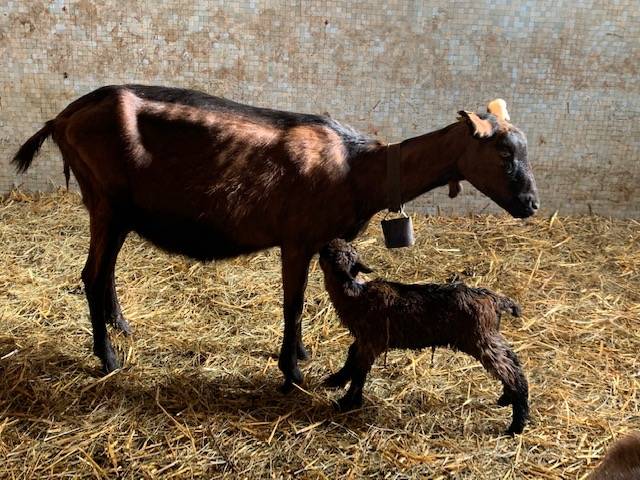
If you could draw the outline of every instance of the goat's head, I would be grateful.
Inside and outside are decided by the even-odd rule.
[[[467,180],[479,190],[516,218],[525,218],[534,214],[539,207],[538,193],[534,176],[527,157],[527,141],[523,132],[511,124],[504,100],[498,99],[488,103],[488,113],[479,114],[467,111],[459,111],[460,120],[466,124],[470,141],[465,142],[466,147],[458,161],[457,170],[461,178]],[[455,180],[450,183],[450,196],[455,196],[459,191],[459,184]]]
[[[321,249],[319,263],[326,277],[328,275],[335,277],[346,289],[347,294],[352,295],[357,294],[349,287],[356,282],[356,279],[359,272],[368,273],[374,271],[360,261],[358,253],[355,248],[343,239],[334,239]]]

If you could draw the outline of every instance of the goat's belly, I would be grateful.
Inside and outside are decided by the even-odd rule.
[[[274,245],[258,245],[251,242],[242,242],[212,225],[195,220],[163,215],[146,214],[136,214],[132,220],[132,227],[134,231],[155,245],[167,252],[181,254],[198,260],[207,261],[217,259],[230,258],[268,248]]]

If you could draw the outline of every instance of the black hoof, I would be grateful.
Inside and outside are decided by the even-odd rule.
[[[106,357],[102,362],[102,371],[105,375],[111,373],[121,367],[114,353],[110,353],[112,354],[106,356]]]
[[[304,381],[304,378],[302,373],[298,367],[295,367],[288,378],[290,378],[292,382],[298,385],[302,385]]]
[[[121,315],[116,316],[118,317],[113,318],[110,322],[114,328],[123,332],[126,336],[130,336],[132,334],[132,330],[129,324],[126,319]]]
[[[304,361],[309,360],[310,356],[307,350],[303,344],[302,343],[298,343],[296,351],[296,355],[298,360]]]
[[[303,376],[301,372],[298,367],[295,367],[289,375],[285,375],[285,380],[283,384],[280,388],[280,392],[284,394],[290,393],[294,389],[294,384],[298,385],[302,385],[304,380]]]
[[[521,434],[523,431],[524,427],[524,423],[512,423],[505,433],[510,436],[514,436],[516,434]]]
[[[284,382],[279,388],[280,393],[285,394],[285,395],[289,393],[294,389],[294,383],[287,379]]]
[[[347,412],[359,409],[362,405],[362,400],[353,399],[347,396],[340,398],[336,403],[336,410],[340,412]]]
[[[327,388],[336,389],[344,387],[348,381],[346,377],[337,372],[326,377],[323,382],[323,386]]]
[[[509,435],[519,434],[522,433],[523,429],[529,418],[529,408],[527,403],[515,400],[512,404],[513,412],[512,421],[506,433]]]
[[[497,405],[503,407],[511,405],[513,401],[510,395],[506,393],[503,393],[497,401]]]

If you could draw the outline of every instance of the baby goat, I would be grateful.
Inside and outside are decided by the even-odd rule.
[[[464,352],[474,357],[495,377],[503,383],[503,393],[497,404],[501,406],[513,405],[513,419],[507,433],[521,433],[529,414],[527,381],[517,357],[499,331],[501,312],[508,312],[518,317],[521,309],[514,301],[485,289],[468,287],[461,283],[439,284],[402,284],[378,279],[365,283],[356,279],[359,272],[372,272],[359,259],[357,251],[344,240],[336,239],[320,251],[320,265],[324,273],[325,285],[339,317],[356,339],[349,349],[347,361],[342,369],[327,378],[324,385],[335,388],[342,387],[351,380],[349,391],[337,403],[342,412],[362,405],[362,393],[367,374],[376,358],[390,348],[415,349],[444,346]]]

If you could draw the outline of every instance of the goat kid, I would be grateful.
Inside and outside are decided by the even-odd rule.
[[[375,359],[388,349],[420,349],[428,347],[448,347],[468,354],[480,361],[484,368],[503,383],[503,393],[497,402],[501,406],[512,405],[513,419],[507,431],[510,434],[521,433],[529,416],[528,395],[528,383],[518,358],[499,331],[501,312],[508,312],[519,317],[521,308],[512,300],[485,289],[468,287],[461,283],[437,284],[404,284],[379,280],[363,283],[356,278],[359,272],[372,272],[360,261],[357,251],[345,241],[339,239],[331,242],[320,251],[320,265],[323,271],[327,291],[342,323],[348,328],[355,338],[349,349],[347,359],[342,369],[326,378],[325,385],[329,387],[343,387],[351,380],[349,390],[338,402],[339,410],[346,411],[361,406],[364,383]]]

